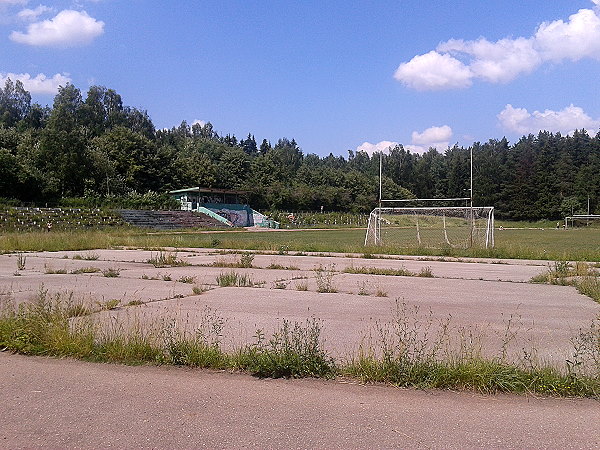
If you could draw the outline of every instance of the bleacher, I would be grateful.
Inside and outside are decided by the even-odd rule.
[[[142,228],[148,228],[162,230],[169,230],[185,228],[227,228],[227,225],[207,215],[197,212],[177,210],[173,211],[128,210],[116,210],[127,224]]]
[[[46,231],[50,222],[52,231],[69,231],[87,229],[99,229],[131,225],[137,227],[164,230],[169,230],[185,228],[228,228],[226,225],[213,218],[201,213],[187,211],[107,210],[92,208],[45,208],[23,207],[0,208],[0,230],[7,231],[27,232],[34,231]]]

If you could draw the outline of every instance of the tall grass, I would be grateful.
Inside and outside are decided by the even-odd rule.
[[[293,323],[285,320],[269,339],[258,329],[255,342],[227,353],[222,350],[221,341],[226,322],[210,309],[205,309],[198,325],[192,329],[171,318],[160,318],[151,322],[140,320],[135,315],[125,318],[107,311],[97,314],[81,313],[81,304],[68,294],[49,295],[43,288],[32,301],[17,306],[8,294],[0,294],[0,348],[21,354],[79,358],[85,360],[131,364],[166,364],[243,371],[262,377],[350,377],[365,382],[382,382],[400,386],[474,390],[489,393],[501,392],[532,393],[557,396],[600,397],[600,318],[573,338],[573,352],[563,367],[544,365],[531,356],[514,363],[503,349],[497,357],[484,357],[478,335],[464,329],[453,329],[449,319],[439,322],[434,321],[431,314],[422,314],[399,303],[390,322],[375,324],[371,334],[365,338],[358,354],[344,360],[335,360],[324,348],[322,322],[315,318]],[[513,333],[507,329],[506,339],[512,339]]]

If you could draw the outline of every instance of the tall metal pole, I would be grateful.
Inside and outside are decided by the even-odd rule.
[[[379,246],[380,242],[380,234],[381,222],[382,190],[382,165],[383,151],[381,151],[379,161],[379,200],[378,204],[379,208],[378,211],[379,211],[376,229],[377,230],[376,241]]]
[[[473,148],[471,145],[470,150],[470,208],[471,222],[470,243],[471,248],[473,245],[474,220],[473,209]]]

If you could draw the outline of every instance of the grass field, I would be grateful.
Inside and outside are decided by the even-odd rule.
[[[506,228],[496,231],[496,246],[492,249],[425,248],[393,246],[367,247],[363,246],[365,230],[358,228],[349,229],[257,232],[237,231],[149,233],[141,230],[124,229],[46,233],[42,232],[26,233],[8,232],[0,235],[0,252],[78,250],[122,247],[154,248],[165,247],[203,247],[227,249],[245,249],[277,251],[282,253],[305,252],[329,252],[375,254],[401,254],[414,255],[530,259],[600,261],[600,229],[594,228],[559,230],[552,228]]]

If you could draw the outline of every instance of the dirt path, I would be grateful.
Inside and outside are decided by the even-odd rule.
[[[379,386],[365,386],[318,380],[262,380],[243,375],[161,367],[132,367],[0,354],[0,389],[2,393],[2,406],[0,410],[0,447],[5,448],[304,448],[594,448],[600,447],[600,402],[593,400],[549,399],[505,395],[489,397],[471,393],[405,390]]]

